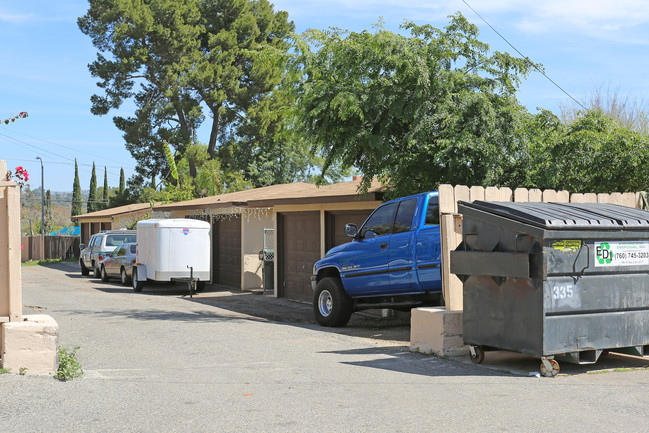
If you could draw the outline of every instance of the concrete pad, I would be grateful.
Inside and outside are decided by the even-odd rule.
[[[476,366],[509,374],[528,376],[541,376],[540,371],[541,362],[539,358],[514,352],[504,351],[486,351],[483,363],[479,364],[474,364],[470,359],[469,355],[461,356],[452,356],[450,359],[467,364],[477,365]],[[559,360],[560,369],[559,376],[564,375],[570,375],[603,373],[613,371],[627,371],[645,369],[649,369],[649,358],[613,353],[603,353],[595,364],[573,364]]]
[[[1,367],[9,369],[14,373],[20,373],[22,368],[25,374],[55,374],[58,368],[58,324],[53,318],[47,315],[24,315],[23,321],[2,323],[0,327],[1,341],[0,353],[1,357]]]
[[[462,334],[463,334],[463,312],[456,310],[449,311],[442,307],[426,307],[411,309],[411,326],[410,349],[412,351],[440,356],[453,356],[462,355],[468,353],[468,346],[464,345]]]

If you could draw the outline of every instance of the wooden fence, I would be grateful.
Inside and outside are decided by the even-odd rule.
[[[439,187],[440,218],[442,242],[442,274],[443,294],[447,310],[463,310],[463,294],[461,281],[454,275],[450,273],[450,252],[456,248],[462,240],[462,215],[458,214],[457,202],[481,200],[488,201],[541,202],[604,203],[617,204],[630,207],[641,207],[641,193],[622,193],[600,194],[589,193],[583,194],[577,193],[571,194],[567,191],[560,191],[517,188],[514,192],[510,188],[454,186],[445,184]]]
[[[60,236],[22,236],[21,241],[21,261],[24,262],[30,260],[65,259],[73,257],[79,257],[80,253],[80,236],[68,236],[62,235]]]

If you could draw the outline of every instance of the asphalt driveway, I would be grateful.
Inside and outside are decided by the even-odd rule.
[[[409,352],[408,347],[408,322],[402,317],[387,319],[359,315],[343,330],[324,329],[313,322],[309,305],[258,295],[220,290],[216,286],[190,299],[181,286],[152,285],[139,294],[118,284],[80,277],[76,265],[67,263],[53,266],[23,267],[23,298],[26,313],[50,314],[59,324],[60,346],[80,346],[78,357],[86,373],[82,378],[63,383],[49,377],[0,374],[0,432],[42,431],[81,432],[92,431],[321,432],[506,431],[513,432],[550,430],[644,432],[649,421],[649,372],[645,369],[590,374],[588,368],[549,380]]]

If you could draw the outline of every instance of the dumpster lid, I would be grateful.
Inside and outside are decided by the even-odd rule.
[[[514,202],[497,202],[475,201],[473,202],[460,202],[467,207],[477,209],[528,224],[547,229],[649,229],[649,211],[619,205],[600,203]]]

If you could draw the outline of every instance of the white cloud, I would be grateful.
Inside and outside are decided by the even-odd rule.
[[[20,14],[8,13],[0,10],[0,22],[17,23],[23,23],[31,21],[34,19],[34,15],[30,13],[28,14]]]
[[[558,31],[609,39],[624,39],[620,35],[628,33],[630,29],[638,30],[638,27],[649,23],[649,2],[645,0],[505,0],[466,0],[473,9],[496,27],[508,26],[517,28],[521,31],[536,34],[547,34]],[[447,20],[446,16],[459,10],[472,22],[480,24],[480,20],[462,0],[446,1],[397,0],[312,0],[308,2],[294,0],[274,0],[275,9],[288,11],[291,18],[299,21],[305,17],[313,16],[314,10],[333,17],[341,17],[345,16],[349,19],[364,17],[381,16],[392,22],[400,22],[405,18],[421,23]]]

